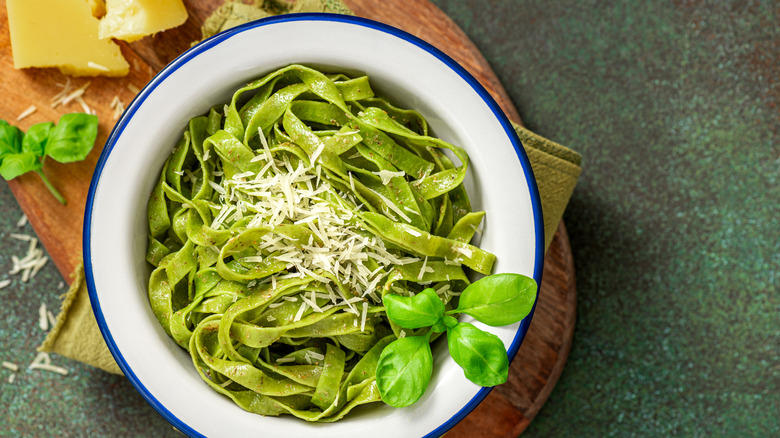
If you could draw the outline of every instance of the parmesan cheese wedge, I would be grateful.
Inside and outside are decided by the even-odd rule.
[[[86,0],[6,0],[14,67],[18,69],[33,67],[55,67],[65,74],[76,76],[125,76],[129,71],[129,65],[123,57],[118,45],[112,41],[98,39],[98,19],[93,16],[92,6]]]
[[[106,15],[100,20],[99,31],[99,37],[103,39],[115,38],[131,42],[152,34],[181,25],[187,20],[188,14],[181,0],[106,0]]]

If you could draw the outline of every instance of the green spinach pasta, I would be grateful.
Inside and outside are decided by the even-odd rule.
[[[307,421],[334,422],[359,405],[381,401],[375,378],[378,357],[387,343],[410,334],[387,320],[381,300],[387,294],[413,295],[431,286],[449,307],[469,282],[467,270],[489,275],[495,256],[470,244],[485,212],[472,212],[463,183],[469,160],[464,149],[429,135],[426,121],[415,111],[398,108],[373,93],[368,78],[325,73],[300,65],[289,65],[237,89],[229,104],[213,107],[208,114],[191,119],[163,168],[148,202],[149,243],[146,259],[153,266],[148,291],[152,310],[168,335],[190,353],[194,366],[208,385],[248,411],[264,415],[291,414]]]

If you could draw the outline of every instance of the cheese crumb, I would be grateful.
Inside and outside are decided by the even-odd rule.
[[[470,258],[472,255],[472,250],[468,248],[460,246],[456,246],[452,248],[457,252],[465,256]]]
[[[56,324],[56,319],[53,313],[49,310],[47,312],[47,316],[49,323],[50,327],[54,327]]]
[[[12,268],[9,272],[11,275],[21,273],[21,281],[26,282],[37,274],[38,271],[44,267],[48,260],[48,257],[44,255],[42,250],[37,247],[38,240],[30,235],[12,233],[8,236],[17,240],[29,242],[27,254],[21,260],[16,256],[12,255]]]
[[[96,70],[102,71],[105,72],[109,72],[110,70],[109,68],[97,63],[91,61],[87,61],[87,66]]]
[[[37,107],[33,105],[29,107],[18,116],[17,116],[16,120],[19,121],[25,118],[34,113],[37,109]]]
[[[35,369],[53,372],[59,374],[64,375],[68,375],[68,370],[64,368],[57,366],[51,364],[51,359],[49,355],[44,352],[40,352],[33,361],[27,368],[32,370]]]
[[[19,369],[18,365],[14,363],[6,361],[3,361],[2,364],[3,367],[10,370],[14,372],[17,372]]]
[[[417,277],[417,281],[421,281],[426,271],[426,270],[428,258],[427,255],[424,259],[421,269]]]
[[[368,312],[368,302],[364,300],[363,305],[361,320],[360,331],[363,332],[365,331],[365,325]]]
[[[420,237],[422,234],[419,232],[411,228],[405,228],[405,231],[409,234],[416,237]]]
[[[390,183],[393,177],[403,177],[407,174],[403,171],[394,172],[387,170],[383,170],[376,172],[371,172],[380,177],[384,186]]]
[[[91,85],[91,81],[88,81],[80,87],[70,93],[70,87],[71,83],[68,79],[63,86],[63,90],[53,98],[51,104],[52,108],[55,108],[59,105],[66,105],[79,97],[83,96],[87,89]]]
[[[40,307],[39,308],[39,328],[43,331],[48,331],[49,327],[49,322],[47,314],[47,308],[45,303],[41,303]]]
[[[86,102],[83,98],[82,96],[77,96],[76,98],[75,96],[75,101],[80,104],[84,113],[92,115],[96,115],[96,110],[92,109]]]
[[[110,106],[113,110],[112,119],[116,120],[121,116],[125,109],[124,105],[121,101],[118,96],[115,95],[110,105]]]
[[[321,361],[325,359],[325,356],[321,354],[310,350],[306,352],[306,356],[308,356],[316,360],[317,360]]]

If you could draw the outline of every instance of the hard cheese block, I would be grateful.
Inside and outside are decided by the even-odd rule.
[[[100,20],[99,33],[100,38],[115,38],[127,41],[134,41],[148,35],[183,24],[189,16],[181,0],[106,0],[106,15]]]
[[[123,57],[118,45],[110,40],[101,40],[98,36],[98,19],[92,15],[92,8],[86,0],[6,0],[12,50],[15,68],[40,67],[57,67],[65,74],[77,76],[125,76],[129,71],[129,65]]]

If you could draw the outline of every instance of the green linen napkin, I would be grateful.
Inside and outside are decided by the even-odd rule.
[[[63,297],[62,307],[54,327],[38,351],[53,352],[116,374],[122,374],[108,349],[98,327],[92,311],[84,278],[83,265],[79,265],[73,274],[73,281],[68,291]],[[539,190],[543,214],[545,235],[545,249],[549,247],[581,171],[579,154],[563,146],[542,137],[517,124],[513,124],[516,133],[521,141],[530,160]],[[272,15],[297,12],[326,12],[352,14],[350,10],[339,0],[300,0],[290,3],[280,0],[260,1],[250,4],[235,0],[228,0],[206,20],[202,29],[204,38],[246,22]]]

